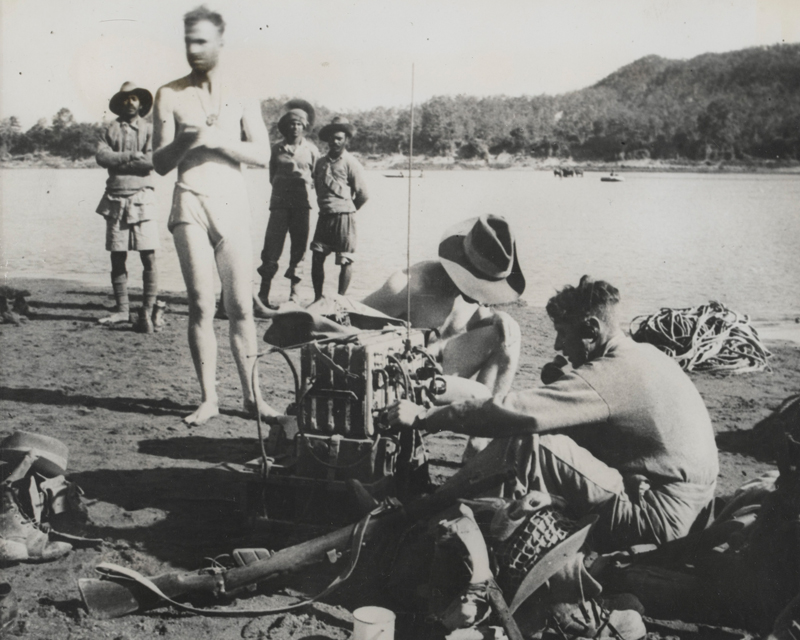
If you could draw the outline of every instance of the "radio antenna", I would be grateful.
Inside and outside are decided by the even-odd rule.
[[[411,260],[410,256],[411,250],[411,214],[412,176],[413,154],[414,112],[414,63],[412,63],[411,86],[410,123],[408,165],[408,202],[407,225],[407,315],[407,343],[409,349],[411,341]]]

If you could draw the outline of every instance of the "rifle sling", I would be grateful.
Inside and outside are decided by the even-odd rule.
[[[350,577],[358,562],[368,524],[373,516],[392,508],[391,504],[383,503],[368,514],[355,526],[351,543],[349,562],[341,574],[334,579],[324,590],[315,596],[287,606],[266,609],[248,610],[222,608],[218,609],[200,609],[176,601],[167,596],[150,579],[131,569],[111,563],[100,563],[95,570],[105,578],[134,581],[167,603],[178,609],[192,613],[208,616],[227,617],[256,617],[287,612],[307,606],[331,593]]]

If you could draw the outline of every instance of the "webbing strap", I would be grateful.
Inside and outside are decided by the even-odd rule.
[[[392,507],[392,505],[385,503],[379,506],[357,523],[354,529],[351,544],[349,561],[343,572],[332,581],[322,592],[311,598],[287,606],[266,609],[248,610],[222,608],[218,609],[200,609],[175,601],[162,592],[150,579],[131,569],[111,563],[100,563],[95,570],[104,577],[117,580],[126,580],[133,581],[142,586],[162,600],[178,609],[192,613],[208,616],[227,617],[254,617],[282,613],[305,607],[331,593],[350,577],[356,566],[360,556],[361,549],[368,525],[372,517]]]

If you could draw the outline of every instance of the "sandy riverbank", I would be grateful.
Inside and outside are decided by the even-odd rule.
[[[0,439],[19,429],[56,436],[70,447],[69,476],[85,490],[94,534],[106,540],[101,550],[82,549],[55,563],[3,568],[3,579],[11,582],[20,600],[20,618],[9,637],[136,640],[163,635],[176,639],[217,638],[348,638],[350,628],[347,593],[295,615],[268,616],[260,619],[209,619],[165,610],[103,622],[87,616],[80,605],[75,579],[90,575],[100,560],[115,562],[151,575],[173,568],[194,569],[204,565],[204,558],[230,552],[236,546],[270,546],[270,540],[243,540],[236,525],[237,485],[218,464],[256,458],[255,423],[241,415],[238,382],[227,344],[227,322],[215,321],[219,342],[219,389],[223,415],[204,426],[189,430],[180,420],[199,400],[186,339],[187,311],[183,295],[165,296],[171,309],[167,329],[151,336],[135,334],[128,328],[102,328],[94,322],[111,304],[108,291],[65,281],[23,280],[16,283],[30,290],[35,317],[24,326],[0,325],[0,410],[3,417]],[[721,452],[720,495],[730,494],[734,488],[772,466],[769,460],[757,460],[749,433],[754,424],[769,414],[785,397],[800,390],[800,347],[795,342],[771,341],[773,371],[739,376],[692,375],[711,412]],[[508,309],[520,324],[525,343],[515,389],[537,384],[540,368],[552,355],[553,330],[542,309],[522,306]],[[262,369],[266,399],[283,410],[291,400],[291,374],[281,358],[265,360]],[[237,603],[246,609],[273,606],[295,592],[296,582],[279,582]],[[459,436],[437,434],[427,440],[432,459],[456,461],[463,441]],[[259,336],[269,323],[259,320]]]

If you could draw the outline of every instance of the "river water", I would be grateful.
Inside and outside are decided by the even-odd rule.
[[[609,280],[621,290],[627,315],[652,312],[664,306],[683,307],[718,300],[757,319],[787,319],[800,315],[800,175],[772,175],[628,173],[622,183],[601,183],[599,174],[587,173],[585,178],[557,179],[545,171],[431,171],[411,184],[411,261],[434,257],[441,234],[458,220],[488,212],[506,216],[516,233],[520,262],[528,282],[524,298],[532,305],[543,306],[555,289],[578,280],[583,273]],[[0,171],[0,262],[3,277],[59,277],[94,285],[108,285],[109,259],[104,249],[105,222],[93,212],[103,192],[106,173],[100,169],[26,169]],[[357,298],[379,286],[393,271],[405,265],[409,182],[387,178],[378,170],[367,175],[371,199],[358,215],[359,250],[350,293]],[[157,181],[163,247],[157,255],[162,290],[184,291],[177,258],[166,225],[175,174]],[[268,215],[269,188],[266,170],[246,170],[252,212],[255,257],[259,253]],[[134,287],[142,281],[137,256],[129,256],[129,269]],[[329,258],[327,290],[336,290],[336,270]],[[284,278],[277,278],[277,301],[289,293]],[[288,259],[288,240],[283,262]]]

